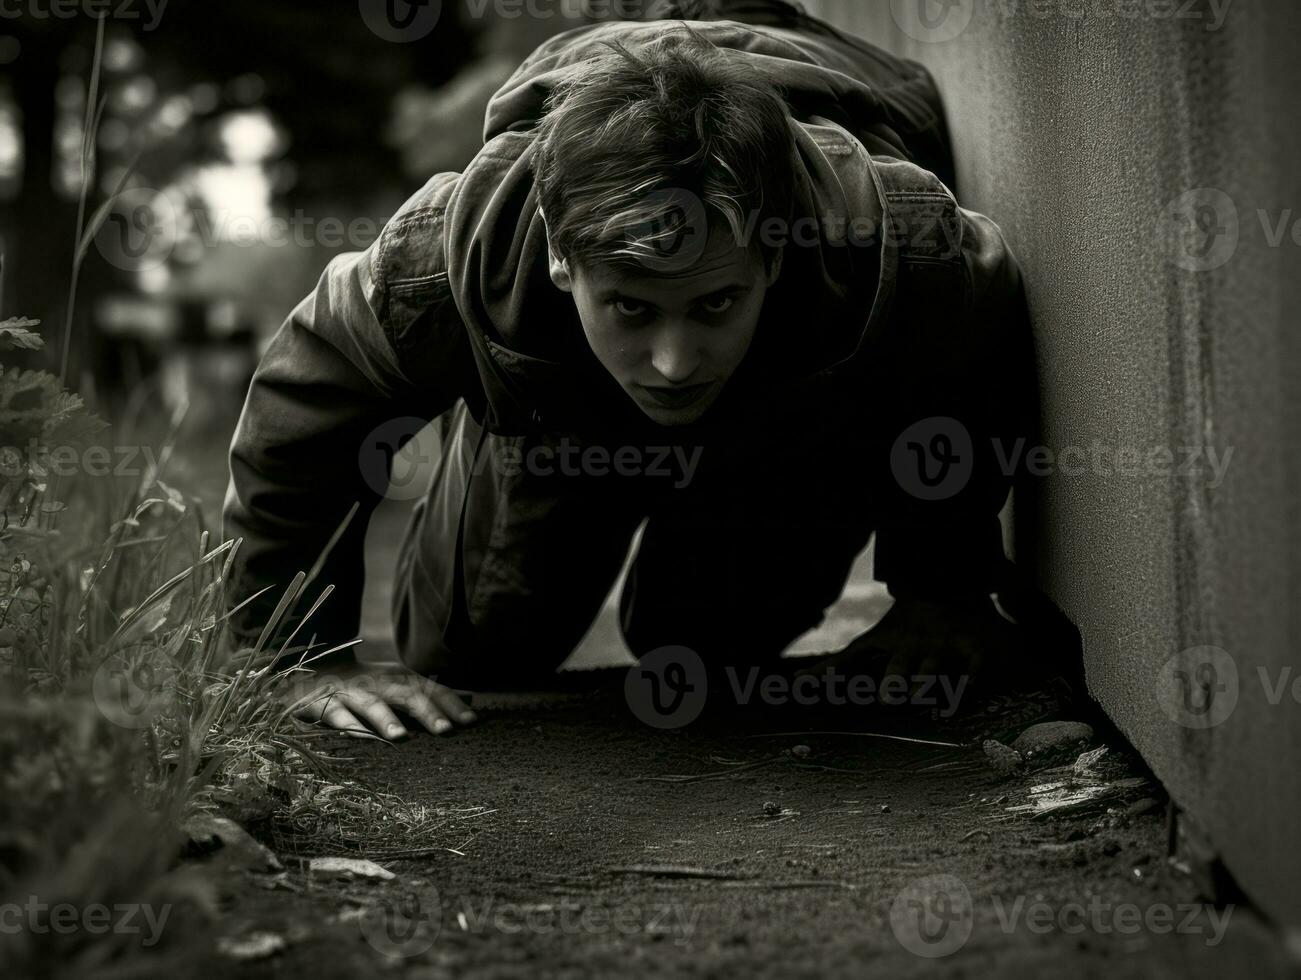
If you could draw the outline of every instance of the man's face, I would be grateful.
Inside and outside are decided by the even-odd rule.
[[[663,426],[691,425],[705,414],[744,359],[754,337],[765,296],[780,272],[780,259],[767,264],[755,250],[739,247],[729,230],[716,226],[700,259],[688,268],[671,274],[631,265],[574,264],[552,257],[551,276],[558,287],[572,294],[588,341],[596,357],[646,415]]]

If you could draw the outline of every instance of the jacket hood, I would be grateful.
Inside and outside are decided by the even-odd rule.
[[[691,22],[690,29],[733,57],[743,59],[782,91],[797,121],[819,116],[875,133],[882,143],[871,151],[938,164],[920,136],[936,125],[938,112],[932,80],[920,65],[896,57],[848,36],[813,18],[802,17],[798,27],[758,26],[731,21]],[[679,26],[671,21],[615,22],[563,32],[537,48],[490,101],[485,120],[485,144],[507,131],[530,128],[544,113],[544,101],[567,71],[581,63],[610,53],[609,44],[618,42],[634,52]],[[904,143],[913,136],[915,146]]]

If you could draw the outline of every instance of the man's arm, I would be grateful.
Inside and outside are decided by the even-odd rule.
[[[888,491],[876,549],[876,573],[897,597],[946,600],[984,598],[996,590],[1005,559],[998,516],[1012,488],[1015,465],[1024,458],[1036,422],[1037,382],[1032,340],[1021,271],[999,228],[985,216],[959,209],[965,292],[958,316],[951,316],[908,354],[917,367],[901,371],[904,381],[880,450]]]
[[[961,291],[960,314],[928,325],[900,368],[894,407],[878,453],[889,472],[884,475],[885,497],[875,552],[875,576],[885,581],[896,601],[880,624],[853,642],[833,661],[856,665],[865,658],[886,674],[916,679],[943,674],[979,679],[1014,662],[1025,641],[1021,631],[1002,617],[989,597],[1000,589],[1007,567],[998,515],[1014,482],[1013,468],[1029,449],[1027,443],[1036,426],[1037,384],[1032,340],[1021,273],[996,224],[983,216],[960,210],[963,278],[952,291]]]
[[[310,570],[354,506],[358,509],[278,636],[285,637],[328,584],[335,590],[294,640],[296,646],[314,636],[331,645],[353,638],[358,630],[363,574],[363,541],[367,522],[383,491],[383,473],[376,474],[373,460],[391,458],[389,423],[408,417],[431,418],[449,409],[460,395],[467,352],[464,333],[448,290],[442,242],[442,206],[455,183],[455,174],[435,178],[399,211],[368,250],[339,256],[328,265],[315,290],[290,315],[272,341],[255,374],[230,451],[231,478],[225,504],[225,535],[242,539],[231,594],[237,603],[270,586],[268,593],[239,612],[231,624],[238,640],[253,643],[296,572]],[[370,465],[363,471],[362,452]]]

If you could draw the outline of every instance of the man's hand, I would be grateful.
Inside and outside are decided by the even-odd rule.
[[[1001,615],[990,598],[982,597],[951,602],[899,599],[878,624],[836,654],[808,669],[820,673],[829,669],[852,676],[869,674],[879,682],[888,677],[901,677],[914,691],[939,677],[964,678],[967,683],[1005,668],[1023,644],[1022,630]]]
[[[303,720],[317,722],[356,737],[379,737],[393,742],[411,734],[392,709],[399,708],[433,734],[442,734],[453,729],[453,723],[468,724],[477,720],[474,712],[451,690],[401,666],[370,666],[358,664],[327,672],[305,674],[289,684],[289,699],[295,706],[295,715]]]

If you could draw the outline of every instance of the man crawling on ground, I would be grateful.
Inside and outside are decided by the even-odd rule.
[[[582,27],[543,44],[490,103],[484,147],[462,173],[440,173],[402,207],[369,250],[336,258],[274,338],[255,375],[232,447],[226,534],[243,539],[235,590],[243,597],[277,585],[234,617],[237,634],[255,638],[285,583],[324,556],[298,604],[299,616],[330,585],[334,589],[295,640],[339,645],[358,633],[365,524],[389,477],[367,462],[437,419],[440,457],[400,547],[392,609],[401,667],[364,667],[348,649],[327,658],[331,681],[303,675],[303,713],[332,727],[402,738],[397,708],[436,734],[475,719],[455,690],[525,686],[551,675],[587,632],[640,533],[619,602],[622,633],[635,656],[684,647],[710,669],[768,667],[839,598],[854,561],[876,534],[875,571],[896,601],[881,623],[832,660],[834,668],[882,651],[887,675],[974,674],[1006,652],[1015,632],[993,601],[1009,573],[998,518],[1012,482],[997,450],[1024,435],[1033,404],[1029,337],[1019,270],[994,222],[957,206],[943,113],[930,75],[777,0],[666,3],[665,18]]]

